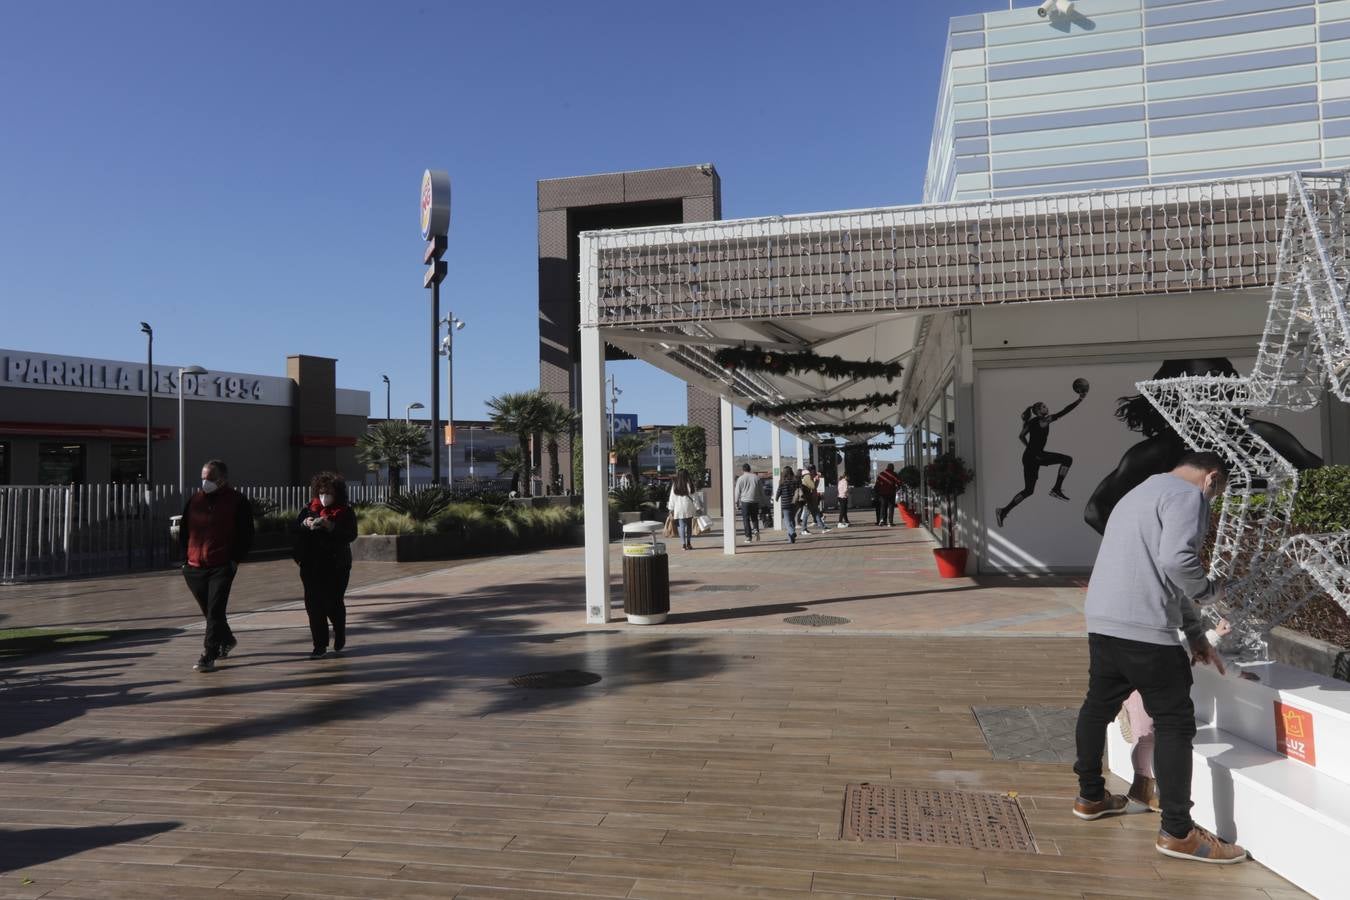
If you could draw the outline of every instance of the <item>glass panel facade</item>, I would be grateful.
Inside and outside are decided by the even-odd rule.
[[[116,484],[130,484],[146,481],[146,457],[144,444],[115,444],[110,447],[110,481]]]
[[[40,443],[38,450],[38,484],[45,485],[80,484],[85,482],[86,466],[86,447],[82,444],[54,443]]]
[[[10,444],[6,442],[0,442],[0,484],[10,484],[11,451]]]

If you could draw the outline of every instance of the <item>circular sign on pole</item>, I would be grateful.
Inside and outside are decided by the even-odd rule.
[[[448,172],[428,169],[424,173],[421,186],[420,209],[420,221],[423,240],[429,240],[436,236],[447,236],[450,217],[451,186]]]

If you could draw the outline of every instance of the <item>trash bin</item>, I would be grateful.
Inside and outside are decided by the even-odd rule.
[[[670,607],[668,558],[664,544],[656,541],[656,533],[664,527],[662,522],[645,521],[624,525],[623,564],[624,590],[624,611],[630,624],[642,625],[659,624],[666,620]]]

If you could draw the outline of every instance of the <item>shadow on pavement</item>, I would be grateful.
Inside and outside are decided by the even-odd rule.
[[[146,839],[181,827],[179,822],[155,822],[140,824],[75,827],[53,827],[18,830],[0,829],[0,873],[17,871],[97,848]]]

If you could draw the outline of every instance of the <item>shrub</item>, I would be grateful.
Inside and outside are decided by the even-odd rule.
[[[277,510],[274,502],[270,511],[260,516],[255,514],[255,531],[259,533],[280,533],[288,531],[299,515],[299,510]]]
[[[706,434],[702,426],[692,425],[673,427],[672,434],[677,468],[686,470],[695,480],[696,484],[702,485],[704,473],[707,467],[706,460],[707,453]]]
[[[430,522],[440,515],[452,502],[452,495],[449,489],[442,486],[435,486],[403,494],[391,495],[384,505],[389,509],[401,513],[418,522]]]
[[[942,501],[945,508],[945,545],[949,548],[953,546],[955,533],[956,517],[955,498],[964,493],[966,488],[974,478],[974,471],[969,469],[964,459],[952,453],[944,453],[936,458],[925,467],[924,474],[929,489]]]
[[[628,486],[614,489],[611,493],[612,498],[618,503],[619,510],[625,512],[641,511],[644,504],[648,502],[648,495],[647,488],[639,484],[633,483]]]
[[[419,522],[406,515],[382,506],[377,506],[357,511],[358,535],[402,535],[435,533],[436,525],[431,522]]]
[[[1300,485],[1293,509],[1293,525],[1297,531],[1316,533],[1326,533],[1350,530],[1350,466],[1326,466],[1321,468],[1305,470],[1299,476]]]

